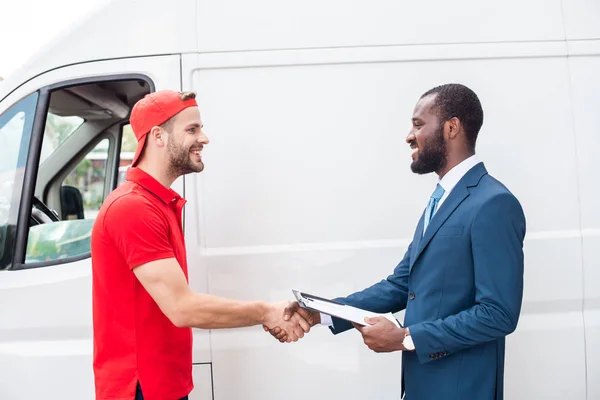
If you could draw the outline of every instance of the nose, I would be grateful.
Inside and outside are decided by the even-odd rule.
[[[406,143],[410,144],[412,142],[416,140],[416,137],[412,129],[411,129],[408,134],[405,140],[406,142]]]
[[[208,142],[210,142],[207,136],[203,130],[201,128],[199,139],[198,137],[198,142],[199,142],[205,145],[210,143]]]

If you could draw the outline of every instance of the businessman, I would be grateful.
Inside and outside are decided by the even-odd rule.
[[[92,270],[94,355],[93,362],[96,400],[164,400],[187,399],[193,387],[192,374],[192,327],[206,329],[243,327],[261,324],[270,328],[278,326],[289,333],[286,341],[295,341],[311,328],[297,315],[284,322],[283,316],[286,303],[242,302],[191,291],[189,287],[186,249],[181,220],[185,200],[169,187],[179,176],[201,172],[204,168],[201,154],[207,141],[194,93],[163,90],[148,95],[136,103],[132,110],[130,121],[138,142],[132,165],[127,174],[127,181],[111,193],[101,207],[92,232]]]
[[[436,173],[439,179],[417,225],[413,239],[403,258],[390,276],[368,288],[337,301],[378,313],[397,312],[406,308],[404,328],[399,328],[384,318],[367,319],[367,326],[355,326],[362,334],[365,344],[375,352],[402,351],[402,389],[407,400],[502,400],[503,396],[505,337],[516,329],[522,303],[524,266],[523,243],[526,230],[526,221],[519,201],[503,184],[491,176],[475,154],[476,141],[483,122],[483,111],[477,95],[467,87],[457,84],[446,84],[432,89],[423,94],[414,108],[412,127],[406,139],[412,151],[412,171],[419,174]],[[305,310],[293,302],[286,310],[285,318],[300,312],[312,325],[319,323],[328,325],[335,335],[354,327],[349,322]],[[275,337],[283,340],[287,337],[284,329],[269,329]]]

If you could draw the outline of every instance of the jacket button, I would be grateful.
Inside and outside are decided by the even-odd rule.
[[[414,300],[415,299],[415,295],[414,292],[410,292],[409,294],[409,298],[410,300]]]

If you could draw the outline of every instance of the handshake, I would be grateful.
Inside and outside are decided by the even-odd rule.
[[[301,308],[298,302],[294,302],[275,304],[273,305],[269,315],[263,325],[263,329],[268,332],[278,340],[283,343],[295,342],[304,337],[304,334],[309,332],[312,327],[321,322],[320,317],[320,313],[303,308]]]
[[[273,304],[262,328],[282,343],[296,342],[314,326],[321,323],[320,313],[300,307],[298,301]],[[409,350],[404,347],[404,340],[409,333],[407,328],[400,328],[386,318],[379,317],[365,318],[366,325],[352,324],[362,335],[364,343],[372,350],[377,353],[381,352],[404,351]]]

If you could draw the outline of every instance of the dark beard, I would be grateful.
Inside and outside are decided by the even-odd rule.
[[[191,147],[187,149],[179,147],[170,139],[167,145],[167,152],[169,156],[169,175],[176,177],[192,173],[201,172],[204,167],[204,163],[194,164],[190,158]]]
[[[439,171],[444,168],[447,162],[447,147],[443,135],[443,123],[432,138],[428,142],[424,143],[423,149],[419,147],[417,160],[412,162],[411,169],[413,173],[421,174],[425,174]]]

